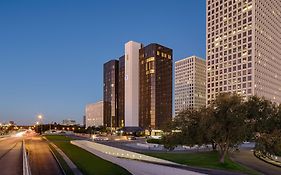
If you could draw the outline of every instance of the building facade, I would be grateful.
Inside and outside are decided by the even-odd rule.
[[[119,70],[119,64],[118,60],[112,60],[104,64],[104,87],[103,94],[104,92],[103,99],[103,111],[104,109],[103,116],[104,126],[112,128],[114,128],[118,127],[118,117],[117,119],[118,111],[118,92]]]
[[[172,56],[173,54],[172,49],[154,43],[139,49],[139,126],[145,129],[161,129],[167,121],[171,121],[172,117],[172,69],[173,60]]]
[[[206,0],[207,5],[206,44],[207,87],[207,104],[215,99],[216,95],[221,92],[235,92],[242,95],[246,98],[250,96],[255,95],[280,103],[281,101],[281,72],[280,68],[281,62],[281,30],[280,26],[281,20],[281,0]]]
[[[143,44],[132,41],[130,41],[125,44],[125,93],[124,97],[125,101],[125,126],[131,127],[140,125],[139,124],[139,51],[142,47],[142,45]]]
[[[193,109],[198,109],[201,107],[206,105],[206,61],[203,59],[196,56],[193,56],[180,60],[175,63],[175,115],[177,116],[182,110],[190,108]]]
[[[118,94],[118,127],[124,127],[125,125],[125,56],[123,56],[119,58],[119,70],[118,74],[119,74]]]
[[[62,125],[71,126],[76,125],[77,124],[75,120],[69,119],[65,119],[62,121]]]
[[[97,127],[103,125],[103,118],[104,120],[103,113],[104,113],[103,109],[103,105],[104,105],[103,101],[98,102],[93,104],[90,104],[86,105],[85,112],[85,126],[86,128],[94,126]]]

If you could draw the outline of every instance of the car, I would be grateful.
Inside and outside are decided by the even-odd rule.
[[[92,139],[95,141],[107,141],[110,140],[106,137],[93,137]]]
[[[132,136],[128,136],[127,139],[130,140],[136,140],[136,137]]]

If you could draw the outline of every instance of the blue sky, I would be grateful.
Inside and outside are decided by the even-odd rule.
[[[174,50],[174,61],[194,54],[205,58],[205,0],[144,0],[140,1],[132,0],[45,0],[0,0],[0,122],[13,120],[20,124],[33,124],[36,120],[36,114],[43,113],[45,122],[55,121],[60,122],[67,117],[82,122],[85,104],[95,102],[102,99],[103,69],[103,63],[110,59],[118,58],[124,51],[124,43],[131,40],[147,44],[154,42],[170,47]]]

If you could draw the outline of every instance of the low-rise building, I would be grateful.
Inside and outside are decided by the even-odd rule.
[[[75,120],[69,119],[65,119],[62,121],[62,125],[71,126],[76,125],[77,124]]]
[[[85,113],[86,118],[85,120],[86,124],[86,128],[90,127],[95,126],[95,127],[103,125],[103,101],[99,101],[99,102],[93,104],[89,104],[86,106]]]

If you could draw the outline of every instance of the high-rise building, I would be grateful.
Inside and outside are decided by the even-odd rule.
[[[118,80],[119,78],[118,85],[118,123],[118,127],[124,127],[125,125],[125,56],[123,56],[119,58],[119,71],[118,73],[119,75]]]
[[[139,49],[139,114],[139,126],[145,129],[161,129],[166,122],[171,121],[172,117],[172,63],[172,54],[173,56],[172,49],[154,43]]]
[[[129,41],[129,42],[125,44],[125,93],[124,97],[125,101],[125,126],[138,126],[139,124],[139,49],[141,49],[142,45],[141,43],[133,42],[134,41]]]
[[[280,26],[281,20],[281,0],[206,0],[207,4],[206,44],[207,66],[207,102],[214,100],[217,94],[221,92],[235,92],[244,95],[246,98],[250,96],[255,95],[280,103],[281,101],[281,71],[280,67],[281,63],[281,30]]]
[[[125,127],[142,127],[145,129],[156,129],[160,128],[172,118],[172,49],[167,48],[158,44],[151,44],[143,48],[143,44],[132,41],[125,44],[125,55],[119,58],[119,60],[112,60],[104,64],[104,126],[116,128]]]
[[[85,112],[85,126],[86,128],[94,126],[97,127],[103,125],[103,118],[104,120],[103,113],[104,113],[103,108],[103,101],[99,101],[99,102],[92,104],[90,104],[86,105]]]
[[[104,126],[112,128],[114,128],[118,127],[118,121],[117,117],[118,113],[118,85],[119,77],[118,79],[119,73],[119,64],[118,60],[112,60],[104,64],[104,85],[103,106],[104,114],[103,112],[104,122]]]
[[[194,109],[198,109],[201,107],[206,105],[206,61],[203,59],[196,56],[193,56],[180,60],[175,63],[175,115],[177,115],[183,110],[189,108]]]

